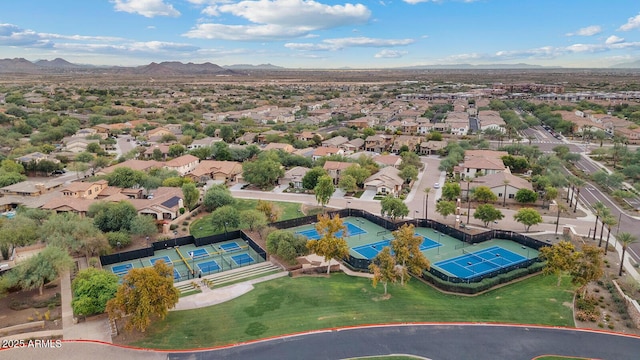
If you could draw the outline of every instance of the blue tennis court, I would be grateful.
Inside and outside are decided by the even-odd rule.
[[[133,268],[133,265],[129,263],[125,263],[127,264],[122,264],[114,266],[111,269],[113,273],[120,276],[125,274],[128,273],[129,270]]]
[[[172,262],[169,257],[170,256],[164,256],[151,258],[150,261],[151,265],[155,265],[155,263],[161,260],[163,260],[166,265],[172,265]]]
[[[211,260],[211,261],[204,262],[202,263],[198,263],[197,265],[201,272],[208,272],[217,271],[221,268],[215,260]]]
[[[180,274],[174,267],[173,271],[174,277],[174,281],[179,281],[181,278]]]
[[[419,236],[423,238],[423,241],[420,246],[420,250],[423,251],[441,246],[443,245],[439,243],[426,237],[419,234],[415,234],[415,236]]]
[[[235,242],[233,242],[231,243],[222,244],[218,247],[224,251],[227,252],[231,252],[240,250],[242,248]]]
[[[336,237],[347,237],[354,236],[362,234],[366,234],[368,232],[361,228],[349,222],[344,222],[346,229],[346,235],[343,236],[343,231],[336,232]],[[308,229],[310,230],[299,231],[295,233],[305,236],[309,240],[317,240],[321,238],[320,234],[318,233],[316,229]]]
[[[237,264],[235,265],[244,265],[249,264],[255,261],[249,254],[241,254],[237,255],[231,256],[232,260]]]
[[[363,257],[369,260],[375,258],[378,254],[385,247],[390,246],[391,240],[384,240],[378,242],[364,245],[352,248],[352,249]],[[414,234],[424,239],[420,246],[420,251],[423,251],[441,246],[441,244],[419,234]]]
[[[435,263],[434,266],[438,267],[459,278],[464,279],[468,279],[491,272],[498,269],[522,262],[528,259],[525,257],[498,246],[494,246],[483,250],[464,254],[460,256]]]
[[[189,256],[193,259],[197,259],[207,257],[209,256],[209,254],[207,250],[203,248],[198,248],[194,250],[188,252]]]

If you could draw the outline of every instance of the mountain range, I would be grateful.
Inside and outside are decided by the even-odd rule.
[[[204,75],[227,76],[246,76],[248,71],[269,70],[267,71],[292,70],[270,64],[253,65],[249,64],[240,64],[225,66],[221,66],[208,62],[200,64],[173,61],[157,63],[153,62],[147,65],[126,67],[120,66],[101,66],[74,64],[64,59],[58,58],[51,60],[40,60],[32,62],[23,58],[16,58],[12,59],[0,59],[0,73],[31,74],[93,73],[105,73],[158,76]],[[465,70],[506,69],[556,69],[560,67],[548,67],[521,63],[516,64],[488,64],[478,65],[464,64],[442,65],[423,65],[395,68],[399,70],[457,69]],[[640,60],[610,66],[610,68],[621,69],[640,69]]]

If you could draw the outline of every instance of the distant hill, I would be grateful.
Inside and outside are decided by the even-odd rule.
[[[224,68],[234,70],[285,70],[285,68],[278,66],[270,64],[261,64],[257,65],[247,64],[235,64],[233,65],[223,66]]]
[[[612,65],[611,68],[627,69],[632,68],[640,68],[640,60],[635,60],[637,61],[623,63]]]
[[[208,62],[200,64],[190,63],[183,63],[174,61],[157,63],[153,62],[147,65],[134,67],[112,66],[98,67],[74,64],[60,58],[52,60],[39,60],[34,63],[23,58],[16,58],[14,59],[0,59],[0,73],[45,74],[66,73],[71,71],[76,72],[84,72],[91,73],[97,71],[101,73],[109,73],[158,76],[202,75],[244,76],[244,71],[224,68],[218,65]]]
[[[25,59],[21,58],[16,58],[12,59],[0,59],[0,73],[37,73],[40,67],[29,61]]]
[[[403,67],[400,69],[532,69],[555,68],[560,68],[558,67],[547,67],[539,65],[534,65],[522,63],[518,63],[516,64],[482,64],[478,65],[466,64],[432,65],[419,65],[415,66]]]
[[[84,66],[71,63],[61,58],[57,58],[51,61],[47,60],[39,60],[34,63],[36,65],[41,67],[54,68],[58,68],[62,69],[67,68],[67,69],[80,68],[84,67]]]

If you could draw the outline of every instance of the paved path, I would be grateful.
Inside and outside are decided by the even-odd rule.
[[[259,360],[282,359],[337,359],[394,354],[408,354],[441,360],[467,359],[482,360],[506,359],[513,360],[530,360],[540,355],[551,354],[576,357],[622,360],[637,360],[640,347],[640,337],[595,331],[520,325],[478,324],[394,324],[387,325],[325,330],[275,338],[228,346],[212,350],[198,350],[178,352],[158,352],[112,346],[99,343],[73,342],[63,342],[60,349],[13,349],[0,352],[0,357],[15,360],[45,359],[49,360],[104,359],[170,359],[174,360],[227,359]]]

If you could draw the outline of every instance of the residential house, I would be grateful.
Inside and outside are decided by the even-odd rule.
[[[422,142],[420,145],[420,154],[423,155],[436,155],[440,154],[440,151],[444,149],[447,145],[447,141],[443,141],[429,140],[430,141]]]
[[[364,147],[364,143],[365,143],[364,139],[358,138],[354,138],[354,139],[347,142],[339,146],[339,147],[345,151],[345,154],[352,154],[352,153],[360,151]]]
[[[336,147],[320,147],[315,149],[312,155],[312,160],[316,161],[317,160],[323,157],[327,156],[338,155],[342,155],[344,154],[344,150]]]
[[[257,142],[261,144],[266,144],[271,137],[280,137],[284,135],[284,132],[275,130],[268,130],[270,131],[263,132],[258,135],[257,136]]]
[[[296,150],[292,145],[285,143],[270,143],[265,146],[263,150],[265,151],[274,150],[281,150],[285,152],[290,154],[294,152]]]
[[[320,138],[321,140],[323,139],[322,135],[316,132],[306,131],[304,131],[296,135],[296,139],[303,141],[312,141],[316,136]]]
[[[369,136],[365,139],[365,150],[368,151],[379,153],[385,152],[391,144],[393,136],[389,135],[378,134]]]
[[[454,167],[454,173],[458,173],[463,179],[467,177],[476,177],[493,174],[504,171],[506,168],[501,158],[508,155],[508,153],[503,151],[483,150],[467,150],[465,153],[465,159],[461,165]]]
[[[65,181],[56,178],[46,181],[33,181],[29,180],[10,185],[0,188],[0,194],[5,196],[10,195],[16,195],[30,197],[36,197],[52,191],[61,188],[65,185]]]
[[[180,215],[180,208],[184,208],[183,201],[183,194],[181,188],[171,187],[160,187],[154,190],[153,196],[151,196],[146,199],[137,199],[129,200],[137,210],[138,214],[152,216],[158,223],[166,223],[176,218]]]
[[[206,138],[194,140],[191,144],[187,145],[187,150],[191,150],[213,146],[215,143],[223,141],[221,138],[207,137]]]
[[[381,168],[389,166],[397,168],[401,165],[402,161],[401,157],[397,155],[390,154],[388,155],[380,155],[376,156],[373,158],[374,162],[380,166]]]
[[[283,177],[278,180],[279,185],[288,185],[295,189],[303,189],[302,180],[303,178],[310,169],[305,167],[297,166],[286,171]]]
[[[78,153],[83,152],[87,150],[87,146],[92,143],[100,144],[100,141],[96,139],[88,139],[80,137],[74,137],[66,137],[62,139],[63,147],[64,150],[73,153]]]
[[[210,180],[220,183],[225,183],[225,184],[238,182],[242,174],[242,163],[231,161],[203,160],[189,173],[185,176],[197,183],[205,183]]]
[[[397,197],[401,192],[404,181],[399,175],[399,170],[391,166],[383,168],[375,174],[366,179],[364,183],[364,189],[374,191],[378,194],[386,195],[390,194]]]
[[[195,169],[199,162],[199,158],[195,156],[188,154],[173,159],[166,162],[163,167],[169,170],[174,170],[178,172],[182,177]]]
[[[467,187],[469,187],[469,191],[474,188],[480,186],[485,186],[489,187],[499,200],[503,200],[506,186],[506,199],[514,203],[516,193],[521,189],[533,190],[532,184],[527,180],[512,174],[508,167],[503,171],[497,172],[493,174],[478,177],[469,183],[462,181],[460,184],[463,198],[467,198]]]
[[[94,182],[73,182],[63,189],[61,190],[64,197],[68,197],[84,199],[96,199],[101,192],[108,187],[108,182],[105,180],[101,180]]]
[[[141,155],[144,159],[152,159],[155,157],[155,153],[158,153],[160,157],[162,160],[166,160],[169,156],[169,150],[170,146],[165,144],[157,144],[147,148]]]
[[[423,140],[423,138],[419,136],[405,135],[400,135],[393,138],[393,143],[391,148],[391,152],[398,154],[402,152],[402,148],[406,146],[410,151],[416,151]]]
[[[499,112],[491,110],[482,110],[478,112],[477,117],[480,131],[492,130],[499,131],[503,133],[506,131],[505,128],[506,124],[500,115]],[[474,108],[470,108],[469,110],[476,109]]]
[[[322,141],[322,147],[337,148],[341,145],[345,143],[349,142],[349,139],[345,137],[341,136],[338,136]]]
[[[334,184],[337,185],[341,177],[342,171],[349,167],[353,165],[360,166],[356,163],[343,162],[333,161],[326,161],[323,168],[333,180]]]
[[[34,152],[19,157],[15,159],[17,163],[18,162],[24,165],[31,163],[39,163],[40,161],[47,160],[56,163],[57,163],[61,162],[52,156],[39,152]]]
[[[109,174],[118,168],[122,167],[126,167],[134,170],[146,172],[152,169],[157,168],[162,168],[164,164],[160,162],[152,160],[144,160],[130,159],[132,160],[127,160],[121,163],[104,168],[96,172],[95,175],[100,176]]]

